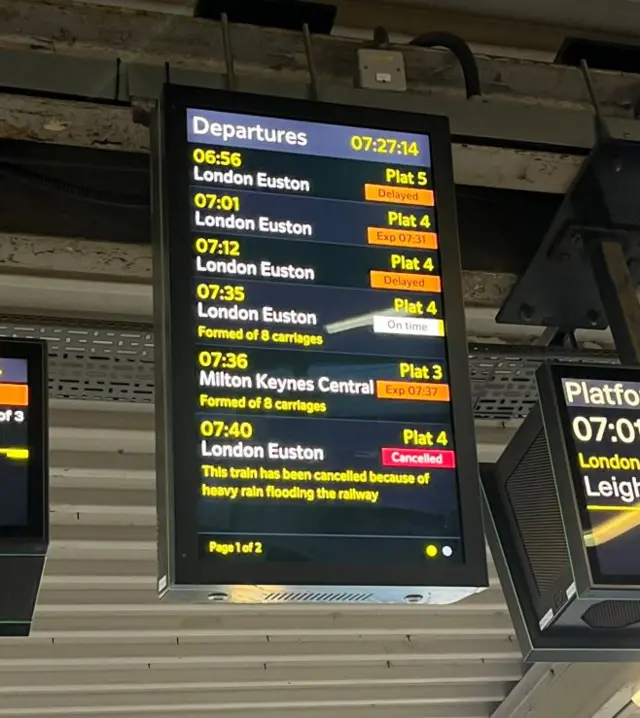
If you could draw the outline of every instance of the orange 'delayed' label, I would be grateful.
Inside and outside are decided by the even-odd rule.
[[[434,192],[431,190],[410,188],[371,184],[364,184],[365,200],[417,206],[423,206],[434,207]]]
[[[377,270],[370,271],[370,287],[378,289],[384,289],[400,291],[413,291],[427,293],[437,293],[441,292],[441,279],[439,275],[432,275],[389,272]]]

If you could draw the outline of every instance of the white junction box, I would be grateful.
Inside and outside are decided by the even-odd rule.
[[[399,51],[380,49],[358,49],[359,84],[361,88],[368,89],[400,91],[405,91],[407,87],[403,54]]]

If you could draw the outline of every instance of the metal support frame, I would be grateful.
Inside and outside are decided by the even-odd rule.
[[[640,364],[640,305],[637,294],[637,283],[633,279],[629,270],[627,254],[621,241],[607,239],[593,242],[588,248],[595,281],[597,285],[605,314],[609,323],[620,359],[623,364]],[[582,59],[581,68],[594,110],[595,132],[600,142],[610,141],[610,132],[602,111],[600,104],[586,60]],[[622,168],[622,160],[619,156],[614,162],[614,170],[619,173]]]
[[[637,290],[640,279],[640,213],[636,217],[632,191],[635,166],[640,172],[640,151],[637,143],[632,143],[628,178],[614,166],[618,151],[623,155],[625,142],[617,142],[595,151],[563,202],[537,252],[526,271],[513,287],[497,316],[499,322],[558,327],[566,332],[587,327],[603,329],[609,325],[622,364],[640,364],[640,307]],[[612,174],[593,182],[599,169],[606,162],[619,184],[607,185]],[[607,216],[612,203],[617,213],[612,219]],[[557,340],[556,330],[550,330],[550,341]],[[627,226],[621,221],[628,218]]]
[[[631,277],[622,245],[614,241],[594,242],[590,252],[592,267],[606,316],[607,316],[618,354],[622,364],[640,364],[640,304],[638,300],[636,286]]]
[[[613,138],[605,118],[586,62],[582,59],[581,70],[594,112],[593,129],[597,142],[558,210],[546,235],[525,273],[512,290],[498,315],[499,321],[529,323],[556,326],[568,331],[587,326],[602,328],[610,325],[615,344],[622,363],[640,364],[640,307],[636,288],[640,280],[640,213],[636,209],[634,188],[640,173],[640,143]]]
[[[577,349],[577,343],[575,333],[571,330],[560,329],[555,327],[547,327],[540,336],[535,339],[533,343],[538,346],[555,347],[562,347],[570,349]]]

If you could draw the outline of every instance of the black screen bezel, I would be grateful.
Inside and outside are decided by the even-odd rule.
[[[564,524],[579,593],[598,588],[640,588],[640,575],[620,575],[606,574],[601,570],[597,549],[586,546],[583,533],[592,529],[581,476],[578,466],[578,447],[572,435],[569,411],[564,398],[562,379],[617,381],[631,381],[640,382],[640,368],[616,365],[572,364],[550,363],[539,369],[538,381],[543,419],[551,451],[551,456]]]
[[[47,544],[49,539],[49,485],[48,462],[48,395],[47,346],[45,341],[0,338],[0,357],[24,359],[27,361],[27,375],[29,391],[28,443],[29,447],[28,496],[27,522],[23,525],[0,526],[0,548],[9,548],[19,542],[33,542]]]
[[[169,308],[157,318],[168,375],[161,379],[164,386],[165,444],[168,488],[170,540],[169,552],[173,584],[186,585],[256,584],[422,586],[487,586],[486,553],[482,522],[462,289],[449,128],[446,118],[277,97],[167,85],[159,118],[162,138],[162,169],[163,241],[160,250],[164,268],[171,267],[171,277],[162,277],[163,298],[156,305]],[[439,250],[447,327],[447,348],[459,477],[459,504],[464,560],[461,564],[435,562],[420,566],[414,564],[374,565],[303,565],[296,563],[233,565],[215,568],[197,555],[196,501],[191,497],[182,477],[199,475],[197,453],[185,450],[192,445],[191,423],[181,420],[193,414],[193,405],[187,397],[197,395],[195,375],[190,369],[193,359],[189,348],[193,340],[185,316],[189,316],[192,301],[187,282],[180,282],[179,275],[192,277],[190,243],[184,242],[182,254],[174,246],[169,250],[170,238],[191,235],[185,210],[188,205],[188,168],[186,108],[202,109],[375,129],[417,133],[430,136],[432,173],[437,197],[439,236],[447,238]],[[180,389],[171,379],[181,376]]]

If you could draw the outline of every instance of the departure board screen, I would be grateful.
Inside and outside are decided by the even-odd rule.
[[[27,371],[27,359],[0,358],[0,477],[0,526],[25,526],[28,519],[28,461],[29,457],[28,426],[29,391]]]
[[[39,342],[35,342],[0,339],[0,538],[38,538],[43,531],[47,477],[45,473],[45,448],[46,384],[44,380],[44,346]]]
[[[640,369],[602,368],[593,369],[593,375],[568,375],[561,378],[565,434],[569,442],[569,455],[573,465],[577,502],[581,517],[586,550],[594,581],[599,584],[640,584],[640,451]]]
[[[278,102],[264,98],[239,100],[237,95],[212,107],[195,104],[192,97],[169,103],[165,198],[168,221],[162,318],[171,327],[166,349],[170,370],[169,403],[178,549],[186,575],[218,579],[327,581],[339,574],[360,581],[365,574],[383,585],[410,576],[426,585],[434,575],[465,583],[470,560],[485,565],[466,539],[465,521],[480,532],[477,477],[453,202],[448,184],[452,186],[447,121],[432,121],[443,140],[436,153],[433,132],[365,125],[364,119],[388,114],[358,109],[363,121],[355,126],[333,107],[331,120],[316,121],[319,109],[301,111],[312,103],[290,103],[291,112],[276,115]],[[435,156],[444,156],[439,170]]]

